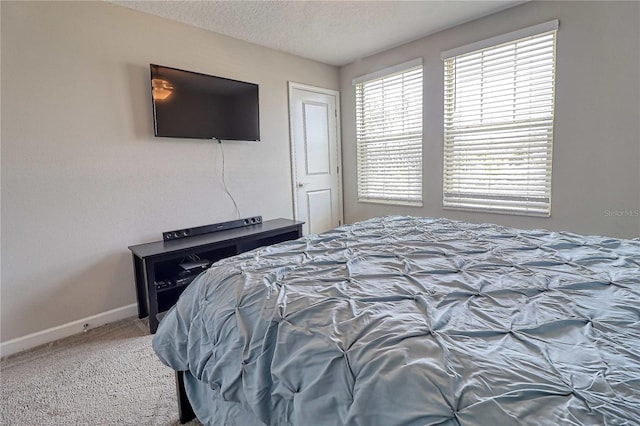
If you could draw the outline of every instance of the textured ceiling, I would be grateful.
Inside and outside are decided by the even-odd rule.
[[[222,34],[253,43],[329,64],[340,66],[370,55],[468,21],[523,3],[523,0],[503,1],[200,1],[190,0],[186,1],[108,1],[116,4]]]

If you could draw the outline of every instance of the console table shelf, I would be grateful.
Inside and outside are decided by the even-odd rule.
[[[298,238],[302,236],[302,222],[285,219],[275,219],[252,225],[169,241],[159,241],[127,247],[132,251],[139,319],[148,316],[150,332],[155,333],[159,323],[159,316],[174,305],[180,295],[191,281],[200,271],[192,273],[184,271],[180,265],[187,259],[196,258],[212,262],[260,247]]]

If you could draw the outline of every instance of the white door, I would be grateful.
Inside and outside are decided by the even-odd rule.
[[[342,202],[341,155],[339,133],[339,92],[293,83],[289,83],[290,120],[292,156],[292,174],[294,201],[294,219],[306,222],[303,228],[305,234],[320,233],[336,227],[342,224]]]

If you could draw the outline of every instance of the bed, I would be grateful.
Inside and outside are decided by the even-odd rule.
[[[324,233],[265,247],[217,262],[188,287],[174,308],[163,318],[152,343],[161,362],[184,374],[184,386],[195,413],[204,424],[217,425],[528,425],[637,425],[640,421],[640,239],[628,240],[537,230],[522,230],[487,224],[473,224],[441,218],[390,216],[359,222]]]

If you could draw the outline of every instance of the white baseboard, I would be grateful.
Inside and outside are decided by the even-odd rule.
[[[4,342],[0,343],[0,357],[4,357],[54,341],[62,338],[81,333],[85,330],[85,323],[91,329],[105,324],[137,315],[137,304],[133,304],[118,308],[61,325]]]

